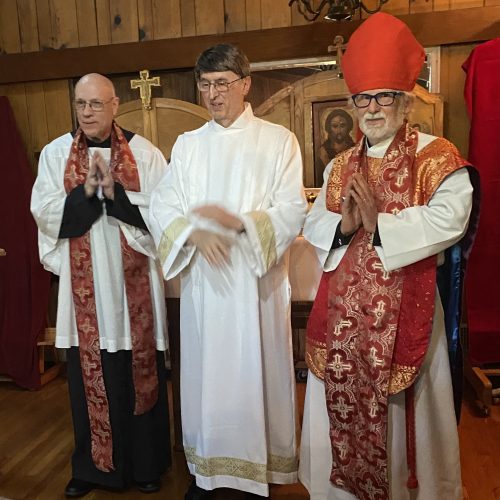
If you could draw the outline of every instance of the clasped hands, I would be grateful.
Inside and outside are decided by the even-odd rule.
[[[96,192],[96,191],[100,185],[102,189],[103,195],[110,200],[114,200],[114,181],[111,174],[109,166],[100,153],[101,152],[95,151],[90,160],[90,164],[86,179],[84,184],[84,188],[86,197],[91,198]]]
[[[376,229],[378,213],[374,197],[366,179],[359,173],[354,173],[346,187],[346,195],[341,206],[341,213],[342,217],[340,230],[343,235],[347,236],[353,233],[362,226],[368,232],[373,234]]]
[[[223,235],[208,230],[200,229],[195,229],[188,239],[189,243],[197,247],[201,254],[212,267],[219,267],[230,264],[230,250],[232,243],[231,239]],[[239,232],[244,228],[243,224],[240,219],[218,205],[204,205],[193,210],[193,213],[205,218],[213,220],[223,227]]]

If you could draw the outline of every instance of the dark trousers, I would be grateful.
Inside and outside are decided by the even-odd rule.
[[[125,488],[133,481],[149,481],[159,479],[161,474],[171,465],[170,431],[164,353],[157,351],[157,359],[159,386],[159,394],[157,404],[147,413],[137,416],[133,415],[135,399],[132,370],[132,352],[123,350],[112,354],[102,350],[101,355],[104,379],[109,405],[110,420],[112,431],[114,472],[102,472],[95,467],[91,455],[91,442],[88,412],[84,390],[78,346],[67,349],[68,382],[74,429],[75,447],[72,459],[73,477],[82,480],[110,488]]]

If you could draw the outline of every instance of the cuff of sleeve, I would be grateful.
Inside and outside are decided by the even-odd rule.
[[[382,246],[382,245],[379,232],[378,223],[375,230],[375,231],[373,235],[373,239],[372,242],[373,246]]]
[[[332,245],[332,249],[340,248],[341,247],[349,244],[353,237],[355,233],[349,234],[351,235],[343,235],[340,229],[341,223],[340,221],[337,225]]]

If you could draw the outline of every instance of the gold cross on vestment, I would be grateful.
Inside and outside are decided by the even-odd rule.
[[[156,77],[149,78],[149,70],[146,69],[139,72],[140,75],[140,79],[135,79],[130,81],[131,89],[135,89],[139,88],[140,92],[140,96],[144,109],[149,110],[151,109],[151,86],[160,86],[160,77],[156,76]]]

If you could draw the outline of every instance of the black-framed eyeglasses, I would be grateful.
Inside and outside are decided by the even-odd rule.
[[[98,112],[103,110],[106,104],[110,103],[114,98],[113,97],[106,101],[97,100],[93,100],[87,101],[79,99],[74,100],[73,104],[75,109],[79,111],[83,111],[86,107],[88,105],[92,111],[96,111]]]
[[[391,91],[387,91],[383,92],[380,92],[374,95],[365,93],[361,93],[352,95],[352,99],[355,107],[360,108],[368,108],[373,98],[379,106],[391,106],[394,102],[397,96],[403,95],[403,92]]]
[[[209,92],[211,86],[213,86],[214,90],[220,93],[228,92],[230,86],[234,83],[243,79],[247,76],[243,76],[229,82],[222,80],[211,82],[207,80],[201,80],[197,82],[197,86],[200,92]]]

